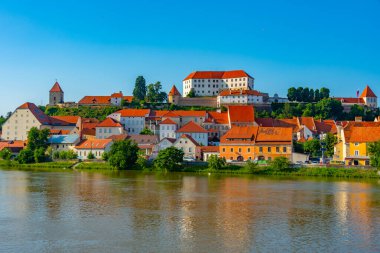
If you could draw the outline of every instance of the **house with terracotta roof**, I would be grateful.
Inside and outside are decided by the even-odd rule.
[[[198,111],[175,110],[177,111],[170,111],[163,115],[162,118],[164,120],[168,118],[172,120],[176,123],[178,127],[182,127],[183,126],[191,121],[196,122],[194,123],[200,124],[206,120],[208,115],[206,111],[202,110]]]
[[[257,125],[255,121],[255,117],[254,108],[252,105],[231,105],[229,106],[228,107],[228,118],[230,126],[230,129],[232,125],[238,126],[250,126]]]
[[[200,144],[189,135],[187,134],[181,134],[183,135],[179,136],[173,145],[175,147],[182,150],[184,153],[184,159],[192,159],[197,160],[201,159]]]
[[[189,122],[182,127],[176,131],[176,137],[177,139],[184,135],[190,136],[192,138],[200,145],[205,146],[209,145],[208,144],[208,131],[196,123],[192,121]]]
[[[133,99],[133,96],[124,96],[122,92],[120,91],[121,92],[111,94],[110,96],[86,96],[81,99],[78,103],[79,106],[121,106],[123,101],[125,101],[129,103],[131,103]]]
[[[75,146],[75,150],[78,156],[78,159],[87,160],[88,153],[92,153],[95,157],[97,159],[101,159],[104,152],[108,152],[110,150],[112,143],[113,143],[111,139],[86,139],[88,140],[84,140],[77,145]]]
[[[349,122],[341,122],[341,124],[337,126],[337,134],[338,142],[334,148],[334,154],[333,158],[334,160],[343,162],[347,165],[362,165],[364,166],[369,165],[370,160],[368,150],[368,146],[371,142],[375,142],[380,140],[380,122],[360,122],[351,121]]]
[[[109,117],[121,123],[128,134],[138,134],[146,127],[145,122],[146,118],[150,116],[152,110],[148,109],[123,109],[113,113],[108,116]]]
[[[162,121],[159,125],[160,127],[159,132],[160,140],[164,139],[165,138],[176,138],[177,124],[170,118],[166,118],[166,119]]]
[[[14,140],[10,141],[0,141],[0,151],[1,151],[6,148],[10,150],[13,155],[16,155],[22,150],[26,147],[27,143],[24,141],[17,140],[13,141]]]
[[[95,130],[96,128],[96,138],[99,139],[107,139],[111,136],[113,135],[117,135],[124,134],[124,129],[123,127],[119,122],[112,118],[108,117],[103,121],[96,125]]]
[[[248,90],[238,89],[240,90],[232,89],[226,89],[228,90],[223,90],[218,94],[217,99],[217,106],[219,107],[223,105],[229,105],[238,104],[242,105],[257,104],[262,104],[267,97],[267,95],[255,90]]]
[[[63,104],[64,102],[64,92],[61,87],[59,83],[56,81],[51,89],[50,88],[49,95],[49,105],[53,106],[59,104]]]
[[[340,101],[345,111],[349,111],[352,105],[356,104],[362,106],[366,106],[370,108],[378,108],[377,99],[377,97],[371,88],[367,85],[364,89],[360,96],[356,97],[334,97],[333,99]]]
[[[159,143],[158,144],[158,149],[161,150],[165,149],[169,147],[173,146],[176,141],[176,138],[166,138],[168,137],[161,139]]]
[[[233,126],[221,139],[219,148],[221,157],[223,157],[228,161],[264,160],[270,161],[277,157],[282,156],[287,158],[292,162],[292,144],[293,136],[291,128],[275,127],[242,126]]]
[[[205,161],[207,161],[211,155],[215,155],[219,157],[220,155],[219,150],[219,146],[201,146],[200,148],[202,160]]]
[[[228,113],[226,112],[216,112],[210,111],[206,113],[208,114],[208,116],[206,120],[201,124],[202,127],[206,129],[209,133],[208,132],[209,143],[215,143],[215,144],[219,143],[220,139],[221,135],[222,136],[230,129],[229,124]]]
[[[217,96],[221,90],[228,89],[233,89],[254,90],[254,78],[242,70],[233,70],[231,71],[196,71],[189,74],[183,81],[183,96],[186,97],[193,88],[196,96]]]
[[[157,156],[159,149],[159,145],[158,147],[159,140],[158,136],[154,135],[149,135],[131,134],[133,135],[128,135],[127,139],[129,139],[133,141],[137,144],[139,148],[147,158],[154,158]]]

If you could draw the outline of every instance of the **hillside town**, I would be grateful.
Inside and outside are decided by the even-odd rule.
[[[134,96],[127,96],[121,91],[108,95],[86,95],[77,102],[66,102],[63,89],[57,81],[49,91],[49,103],[45,108],[29,102],[23,103],[12,112],[2,125],[0,141],[0,150],[9,149],[15,158],[27,145],[28,133],[33,128],[49,130],[48,144],[54,152],[71,151],[81,160],[93,159],[102,160],[105,153],[109,152],[113,143],[122,140],[131,140],[136,143],[142,155],[149,160],[154,160],[160,151],[172,147],[182,150],[184,154],[184,160],[189,162],[206,161],[213,155],[223,158],[230,163],[252,161],[263,163],[271,162],[278,157],[284,157],[294,164],[303,164],[315,162],[310,158],[318,158],[317,163],[329,163],[366,166],[370,166],[369,144],[380,140],[380,118],[377,114],[372,121],[365,121],[362,116],[356,114],[354,120],[341,120],[333,118],[324,118],[309,116],[293,116],[289,118],[260,117],[258,111],[267,113],[272,104],[288,104],[290,97],[269,96],[268,93],[255,90],[254,78],[242,70],[235,71],[196,71],[185,77],[182,83],[182,94],[174,84],[167,95],[166,102],[160,104],[155,108],[144,107],[140,108],[133,108]],[[371,111],[378,111],[377,97],[370,87],[366,86],[358,97],[331,97],[330,100],[337,101],[344,111],[350,111],[353,105]],[[48,115],[47,111],[52,108],[80,108],[87,107],[91,110],[102,107],[117,108],[103,119],[83,117],[79,115]],[[328,142],[327,138],[332,138],[333,142]]]

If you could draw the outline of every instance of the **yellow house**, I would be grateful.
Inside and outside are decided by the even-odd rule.
[[[380,140],[380,127],[373,124],[367,124],[371,122],[361,122],[364,124],[359,124],[347,126],[344,128],[341,127],[338,131],[338,143],[335,145],[334,160],[342,161],[347,165],[362,165],[362,166],[370,164],[370,159],[368,151],[368,147],[370,143],[375,142]]]

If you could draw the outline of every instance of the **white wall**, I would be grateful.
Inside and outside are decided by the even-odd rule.
[[[121,127],[96,127],[96,138],[99,139],[106,139],[109,137],[113,135],[118,135],[123,134],[123,128]]]
[[[160,124],[160,129],[159,133],[160,139],[161,140],[165,138],[176,138],[176,132],[177,128],[176,125],[172,124]]]
[[[40,129],[42,125],[40,123],[29,109],[17,109],[11,116],[3,125],[2,130],[2,134],[1,138],[5,140],[27,140],[27,136],[29,131],[32,127],[36,127]]]
[[[208,146],[208,134],[206,133],[177,133],[177,139],[184,134],[186,134],[192,137],[199,145]]]

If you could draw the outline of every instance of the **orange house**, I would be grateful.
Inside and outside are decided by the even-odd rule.
[[[220,145],[220,157],[224,157],[228,161],[266,160],[272,160],[276,157],[283,156],[287,158],[291,161],[292,159],[292,128],[280,127],[269,127],[247,126],[234,126],[221,138]]]

